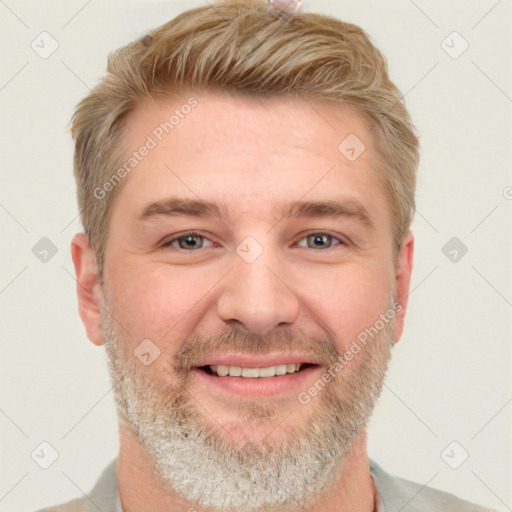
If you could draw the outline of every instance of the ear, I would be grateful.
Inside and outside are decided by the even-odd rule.
[[[104,344],[104,339],[101,321],[101,306],[104,301],[103,293],[99,278],[94,252],[89,244],[89,240],[86,234],[82,233],[78,233],[74,237],[71,243],[71,253],[76,275],[76,289],[78,301],[78,308],[80,317],[85,327],[88,339],[95,345],[100,346]]]
[[[405,316],[408,303],[408,298],[413,265],[414,245],[414,237],[410,230],[402,244],[395,273],[395,300],[397,304],[395,311],[396,311],[394,326],[393,337],[394,343],[398,342],[401,337],[403,332]]]

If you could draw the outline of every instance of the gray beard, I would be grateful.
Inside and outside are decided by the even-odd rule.
[[[249,437],[241,447],[216,421],[208,421],[208,416],[183,386],[158,385],[147,376],[140,362],[126,354],[127,340],[122,340],[120,329],[108,315],[103,315],[103,324],[109,369],[120,420],[138,437],[154,465],[156,478],[160,487],[204,508],[226,512],[295,511],[311,506],[336,480],[342,471],[354,438],[364,431],[380,393],[391,355],[393,321],[389,322],[331,382],[322,389],[316,402],[305,406],[297,400],[293,407],[315,407],[314,411],[301,427],[293,428],[283,443],[271,444],[266,438],[252,443]],[[275,419],[280,409],[262,401],[254,401],[250,406],[240,406],[240,417],[253,424],[279,425]]]

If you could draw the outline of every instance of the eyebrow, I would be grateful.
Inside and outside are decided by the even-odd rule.
[[[174,197],[170,197],[161,201],[154,202],[143,209],[138,219],[143,221],[159,216],[189,216],[202,217],[215,216],[221,218],[227,216],[227,209],[225,204],[219,205],[213,202],[202,200],[198,200]]]
[[[360,222],[371,231],[376,231],[376,228],[367,209],[359,201],[352,199],[346,199],[338,201],[334,200],[320,201],[296,201],[289,204],[283,212],[283,217],[343,217],[352,218]]]
[[[345,217],[357,220],[371,231],[375,231],[376,227],[368,211],[359,201],[352,199],[345,199],[341,200],[311,201],[295,201],[288,204],[281,210],[281,218]],[[171,197],[150,204],[144,208],[138,217],[140,221],[149,220],[158,216],[190,216],[203,218],[211,216],[222,218],[227,217],[228,210],[225,203],[217,203],[205,200]]]

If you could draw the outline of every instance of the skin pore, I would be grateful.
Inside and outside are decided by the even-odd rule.
[[[71,247],[78,281],[79,310],[90,340],[98,346],[105,342],[120,420],[119,489],[124,512],[212,510],[374,511],[375,491],[369,470],[365,427],[381,388],[393,344],[402,334],[412,267],[413,236],[404,239],[396,268],[392,248],[391,213],[383,188],[371,166],[379,160],[365,121],[351,106],[320,102],[309,104],[300,98],[254,99],[221,92],[194,94],[198,105],[158,140],[153,132],[190,96],[144,100],[126,119],[125,147],[134,152],[152,136],[156,143],[119,186],[112,209],[101,285],[92,251],[84,234],[76,234]],[[302,362],[308,366],[293,375],[253,378],[215,376],[204,368],[226,362],[252,368]],[[343,357],[359,334],[391,310],[399,303],[393,318],[352,357]],[[365,144],[365,150],[352,162],[337,147],[351,133]],[[328,383],[317,385],[338,360],[345,364]],[[137,356],[148,352],[152,363],[145,365]],[[297,397],[302,392],[310,398],[306,404]],[[296,201],[310,204],[289,208]]]

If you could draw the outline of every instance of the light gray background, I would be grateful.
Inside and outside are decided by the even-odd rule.
[[[422,142],[422,158],[417,198],[418,212],[414,225],[416,252],[410,303],[404,336],[396,347],[386,386],[369,428],[369,454],[388,471],[456,494],[500,511],[512,510],[511,471],[511,317],[512,304],[510,219],[512,208],[511,143],[511,1],[378,0],[324,2],[311,0],[305,9],[325,12],[362,26],[388,58],[391,76],[404,93]],[[3,73],[0,82],[0,102],[3,125],[0,212],[3,247],[1,259],[0,304],[2,309],[1,406],[0,414],[2,466],[0,510],[28,511],[86,494],[118,449],[116,416],[103,348],[94,347],[87,339],[77,313],[74,276],[69,247],[72,236],[79,230],[72,172],[72,143],[66,127],[75,105],[104,72],[108,52],[140,36],[189,7],[203,5],[203,1],[181,2],[76,0],[35,2],[0,0]],[[44,471],[30,456],[43,440],[51,444],[60,454],[56,462]],[[42,31],[48,31],[60,46],[45,60],[30,47]],[[456,30],[470,47],[456,59],[450,57],[440,44]],[[44,264],[31,251],[41,237],[48,237],[59,251]],[[455,263],[442,253],[442,248],[452,237],[460,238],[469,251]],[[451,469],[440,454],[454,441],[461,444],[448,452],[450,462],[459,458],[464,448],[470,456],[458,469]],[[445,43],[456,53],[464,42],[452,34]]]

